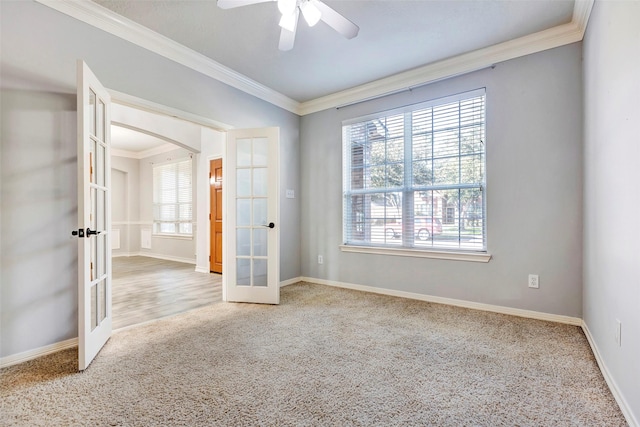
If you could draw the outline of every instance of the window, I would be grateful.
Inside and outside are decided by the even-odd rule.
[[[153,197],[154,233],[164,235],[192,235],[192,161],[191,158],[153,166],[153,185],[154,193]]]
[[[343,123],[344,173],[343,181],[344,191],[344,245],[386,247],[432,250],[457,250],[486,251],[485,178],[485,91],[483,89],[353,120]]]

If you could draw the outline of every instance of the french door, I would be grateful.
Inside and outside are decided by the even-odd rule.
[[[223,195],[225,212],[224,229],[224,249],[223,299],[227,301],[279,304],[279,178],[279,128],[265,128],[263,129],[234,130],[227,133],[223,171],[225,187]]]
[[[95,76],[83,61],[78,61],[77,78],[78,146],[78,229],[72,232],[78,237],[78,317],[79,339],[79,370],[85,370],[109,338],[112,330],[111,289],[111,240],[110,147],[110,96]]]

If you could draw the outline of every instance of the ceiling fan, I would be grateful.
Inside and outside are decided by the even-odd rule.
[[[283,51],[287,51],[293,48],[299,15],[300,11],[308,25],[312,27],[321,20],[327,24],[347,39],[351,39],[357,36],[359,30],[358,26],[319,0],[217,0],[217,5],[222,9],[229,9],[244,6],[267,2],[277,2],[279,11],[282,15],[279,24],[281,28],[281,32],[279,42],[279,49]]]

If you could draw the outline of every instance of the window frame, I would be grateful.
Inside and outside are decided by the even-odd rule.
[[[194,202],[194,165],[193,156],[189,156],[160,163],[154,163],[152,166],[152,213],[153,217],[152,226],[152,235],[155,237],[184,239],[193,239],[194,233],[193,227],[195,223],[193,214]],[[175,165],[176,169],[174,187],[177,197],[180,187],[179,183],[178,164],[188,162],[189,166],[190,179],[189,188],[189,203],[181,203],[178,201],[171,203],[161,203],[157,201],[159,196],[159,189],[157,188],[156,173],[157,169],[171,165]],[[176,215],[173,221],[160,219],[159,208],[162,205],[176,205]],[[180,220],[180,205],[188,205],[191,207],[189,209],[191,214],[189,220]],[[175,224],[176,232],[166,232],[160,231],[160,225],[164,223]],[[191,233],[180,232],[180,224],[191,224]]]
[[[486,87],[452,95],[346,120],[342,122],[343,168],[343,243],[340,247],[342,251],[428,258],[451,259],[469,261],[488,262],[491,256],[488,252],[487,235],[486,178]],[[481,153],[482,163],[480,167],[482,180],[471,187],[481,189],[482,227],[482,247],[477,248],[460,246],[459,240],[457,246],[433,246],[434,240],[431,241],[431,246],[416,246],[416,237],[413,232],[416,218],[421,218],[413,212],[416,192],[423,191],[435,191],[437,188],[451,190],[467,188],[468,184],[463,183],[440,185],[414,185],[411,164],[417,160],[412,147],[415,131],[411,119],[415,112],[483,96],[484,105],[482,129],[483,133],[481,141],[484,146]],[[403,170],[403,181],[401,185],[351,189],[353,181],[353,170],[352,166],[353,146],[351,141],[350,126],[376,120],[386,120],[399,115],[403,116],[403,143],[402,161],[410,167]],[[380,243],[371,241],[371,236],[362,241],[349,238],[354,224],[348,220],[352,213],[350,205],[352,196],[360,194],[388,194],[393,192],[402,192],[403,206],[400,216],[405,234],[400,245],[386,243],[387,239]],[[458,221],[466,221],[460,208],[459,208]],[[455,158],[461,159],[465,157],[459,150]],[[373,224],[373,218],[368,218],[371,227]],[[432,221],[437,220],[432,210]],[[385,168],[390,162],[385,158]],[[404,199],[414,199],[407,204]],[[460,223],[458,223],[458,235],[460,236]],[[457,127],[459,133],[461,126],[459,121]],[[431,137],[436,132],[431,128]],[[385,202],[385,224],[387,218]],[[408,193],[412,197],[405,197]]]

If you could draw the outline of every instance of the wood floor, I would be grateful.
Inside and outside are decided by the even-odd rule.
[[[194,272],[195,265],[139,256],[132,257],[115,257],[112,261],[113,271],[112,292],[113,330],[182,312],[221,301],[221,292],[222,274],[207,274]]]

